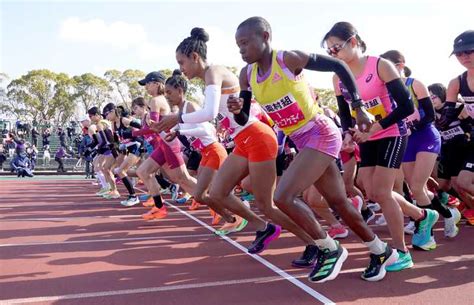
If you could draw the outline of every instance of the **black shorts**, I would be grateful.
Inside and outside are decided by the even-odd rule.
[[[283,172],[286,168],[288,164],[287,165],[286,159],[286,155],[284,151],[278,155],[276,159],[276,168],[277,176],[280,177],[283,175]]]
[[[201,154],[197,151],[192,150],[188,152],[190,153],[185,154],[188,156],[187,167],[187,169],[197,171],[202,158]]]
[[[140,156],[142,152],[141,148],[142,147],[137,144],[134,144],[127,147],[126,148],[126,155],[131,154],[132,154],[138,157]]]
[[[462,170],[473,172],[474,172],[474,139],[471,138],[470,144],[469,142],[467,145],[465,162]]]
[[[407,146],[407,136],[400,136],[398,137],[390,137],[377,140],[364,142],[359,145],[361,158],[360,167],[372,167],[377,166],[399,169]]]
[[[460,141],[456,140],[442,144],[441,149],[440,157],[438,165],[438,177],[442,179],[448,180],[452,177],[458,177],[459,173],[463,168],[465,164],[467,159],[466,143],[462,138]]]

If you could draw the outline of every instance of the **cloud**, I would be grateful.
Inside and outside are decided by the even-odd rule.
[[[59,35],[65,41],[79,43],[97,43],[119,48],[123,49],[127,49],[136,45],[147,41],[148,39],[146,32],[142,26],[137,24],[130,24],[125,22],[119,21],[108,24],[103,20],[99,19],[83,20],[77,17],[69,17],[61,23]]]

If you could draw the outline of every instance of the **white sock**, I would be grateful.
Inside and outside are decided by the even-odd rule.
[[[369,242],[364,242],[365,245],[369,248],[370,252],[376,255],[379,255],[385,252],[385,251],[387,244],[381,241],[378,237],[379,236],[375,236],[374,240],[373,240]]]
[[[107,188],[109,187],[104,175],[103,174],[102,172],[97,172],[97,174],[96,175],[102,187],[103,188]]]
[[[330,249],[328,250],[333,251],[337,250],[338,246],[334,239],[333,239],[327,234],[326,238],[317,240],[315,240],[315,244],[321,249]]]

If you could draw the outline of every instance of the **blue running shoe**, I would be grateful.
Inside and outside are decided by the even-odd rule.
[[[406,269],[412,268],[414,265],[412,258],[409,252],[407,251],[406,253],[399,250],[397,250],[398,254],[398,258],[396,262],[385,267],[385,270],[389,272],[395,272],[400,271]]]
[[[432,229],[437,221],[439,217],[438,212],[430,209],[424,209],[426,214],[424,219],[420,221],[415,222],[416,229],[412,239],[412,245],[416,248],[428,251],[433,249],[437,246],[432,236]]]
[[[143,195],[139,195],[139,197],[138,197],[140,201],[145,201],[147,200],[152,196],[148,194],[141,194]]]

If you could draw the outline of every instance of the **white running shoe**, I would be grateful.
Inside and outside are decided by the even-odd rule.
[[[449,238],[453,238],[458,234],[459,230],[458,226],[457,228],[457,223],[459,222],[461,218],[461,214],[457,208],[448,208],[448,209],[451,213],[452,216],[449,218],[445,218],[444,221],[445,221],[444,226],[444,231],[445,237]]]
[[[378,225],[383,226],[387,225],[386,219],[385,219],[384,215],[382,215],[374,222]]]
[[[135,205],[139,203],[141,203],[140,202],[137,196],[129,196],[128,199],[121,201],[120,204],[126,207],[130,207]]]
[[[372,211],[376,212],[381,210],[381,208],[379,204],[380,203],[373,202],[369,202],[368,204],[367,202],[367,207],[371,209]]]
[[[416,229],[415,222],[410,220],[406,226],[404,228],[404,232],[409,235],[413,235],[415,231],[415,230]]]

